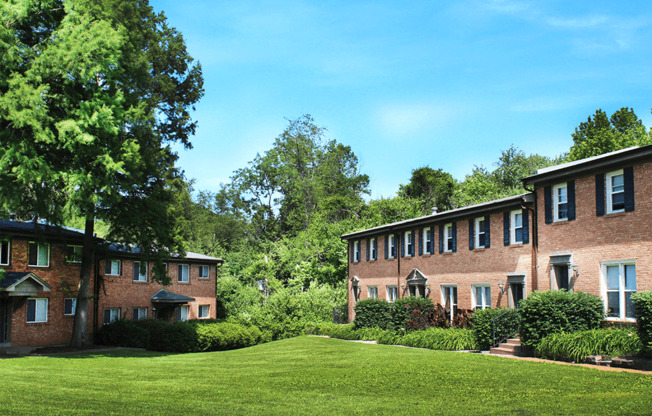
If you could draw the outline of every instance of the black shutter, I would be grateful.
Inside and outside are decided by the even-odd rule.
[[[549,185],[544,188],[544,194],[545,224],[549,224],[553,222],[553,214],[552,209],[553,211],[552,196],[552,189]]]
[[[490,216],[488,215],[484,217],[485,231],[485,248],[490,248]]]
[[[182,280],[182,272],[183,268],[182,265],[178,265],[178,281],[181,282]]]
[[[439,226],[439,253],[442,254],[443,252],[443,226],[441,223]]]
[[[355,262],[355,242],[353,241],[350,242],[351,246],[351,251],[350,255],[351,259],[351,262]],[[180,268],[179,270],[181,270]]]
[[[72,313],[72,306],[73,300],[69,298],[68,298],[64,300],[64,315],[71,315]]]
[[[30,242],[28,248],[28,264],[31,265],[37,265],[38,259],[38,246],[36,243]]]
[[[474,248],[474,219],[470,219],[468,220],[469,228],[469,250],[473,250]]]
[[[35,321],[36,307],[36,300],[34,299],[28,299],[27,304],[27,322],[33,322]]]
[[[366,261],[369,261],[370,259],[370,241],[369,237],[366,241]]]
[[[107,260],[109,259],[105,260],[105,265],[104,274],[106,275],[110,275],[111,273],[111,260]]]
[[[436,253],[435,252],[435,247],[434,249],[435,241],[434,243],[435,229],[435,225],[433,224],[430,228],[430,237],[431,245],[429,253],[432,254]]]
[[[104,312],[104,324],[109,324],[110,322],[110,311],[109,309],[105,309]]]
[[[134,273],[133,280],[139,280],[140,268],[140,262],[136,261],[134,261]]]
[[[456,222],[453,222],[452,225],[452,252],[456,252],[457,250],[457,237],[456,226]]]
[[[177,321],[181,321],[181,306],[178,306],[177,309]]]
[[[510,244],[510,212],[505,212],[503,217],[504,221],[504,245],[507,246]]]
[[[135,307],[132,311],[133,319],[134,320],[138,320],[138,311]]]
[[[388,233],[385,237],[384,242],[385,253],[384,254],[384,258],[387,259],[389,258],[389,252],[388,254],[389,246],[389,240],[390,236]]]
[[[412,257],[415,255],[415,243],[416,245],[415,238],[415,234],[417,234],[413,231],[411,231],[409,235],[410,248],[410,252],[407,254]]]
[[[633,167],[624,168],[624,208],[626,212],[634,211],[635,207],[634,190],[634,184]]]
[[[568,211],[568,220],[575,220],[576,218],[575,192],[575,183],[573,179],[567,183],[567,187]]]
[[[603,216],[605,213],[605,185],[604,174],[598,174],[595,176],[596,196],[596,216]]]
[[[401,257],[405,257],[405,250],[404,233],[399,233],[399,238],[401,250]]]
[[[523,209],[522,212],[523,234],[522,240],[523,244],[528,244],[529,242],[529,213],[527,209]]]
[[[375,237],[373,241],[373,246],[375,255],[374,260],[377,260],[378,258],[378,246],[377,248],[378,237]]]
[[[422,256],[424,251],[423,244],[423,240],[422,235],[423,237],[423,233],[422,229],[419,229],[418,232],[418,239],[419,251],[419,255]]]

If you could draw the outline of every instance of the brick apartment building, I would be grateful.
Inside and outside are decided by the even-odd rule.
[[[627,149],[539,170],[533,175],[522,179],[526,193],[520,195],[354,232],[341,236],[349,245],[348,307],[350,320],[354,317],[353,307],[359,298],[380,298],[393,302],[396,298],[408,296],[425,296],[446,307],[451,316],[460,308],[514,307],[532,291],[564,289],[582,291],[600,296],[604,300],[606,320],[634,321],[630,296],[637,291],[652,289],[652,146]]]
[[[75,311],[77,291],[80,277],[82,232],[74,229],[54,227],[38,223],[0,220],[0,347],[31,347],[66,344],[70,342]],[[188,252],[185,257],[171,259],[166,265],[172,284],[165,287],[152,280],[153,266],[142,260],[138,249],[126,249],[110,244],[104,256],[97,256],[93,271],[87,333],[90,337],[102,325],[121,318],[132,319],[153,318],[171,320],[214,318],[216,303],[216,270],[221,259]]]

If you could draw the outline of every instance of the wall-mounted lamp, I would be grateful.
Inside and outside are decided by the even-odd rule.
[[[431,290],[430,285],[427,281],[425,285],[426,291],[426,297],[429,297],[430,293],[431,295]]]
[[[501,292],[501,294],[504,294],[505,292],[505,286],[503,281],[501,279],[498,283],[499,288]]]
[[[579,270],[578,265],[576,263],[572,263],[571,266],[572,269],[574,273],[576,278],[579,278],[580,273]]]

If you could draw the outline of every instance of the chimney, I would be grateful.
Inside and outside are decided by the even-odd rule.
[[[431,215],[434,215],[438,213],[438,211],[437,207],[432,207],[432,211]]]

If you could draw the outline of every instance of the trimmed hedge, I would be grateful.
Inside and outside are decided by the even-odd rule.
[[[631,298],[634,305],[638,329],[638,335],[642,344],[642,348],[643,352],[649,355],[652,355],[652,291],[646,291],[633,294]]]
[[[357,329],[371,327],[379,327],[383,329],[392,329],[394,326],[392,316],[392,305],[384,300],[380,299],[362,299],[356,303],[354,308],[355,312],[354,327]]]
[[[392,306],[391,310],[394,327],[398,329],[424,329],[431,326],[430,321],[435,308],[433,301],[429,298],[411,296],[402,298],[396,299]]]
[[[554,290],[556,291],[534,292],[529,294],[527,298],[522,300],[520,306],[520,314],[521,318],[520,335],[522,344],[530,348],[535,349],[542,339],[551,334],[562,332],[574,332],[599,328],[603,317],[603,303],[600,297],[583,292],[569,292],[565,290]]]
[[[477,347],[472,330],[457,328],[433,328],[422,330],[408,332],[400,338],[400,345],[437,350],[476,350]]]
[[[568,333],[554,333],[543,338],[536,349],[536,354],[544,358],[556,360],[582,362],[590,355],[623,356],[637,355],[642,346],[641,341],[633,328],[628,329],[598,329]]]
[[[194,321],[170,323],[159,320],[148,319],[137,321],[119,320],[111,324],[103,326],[98,332],[97,342],[105,345],[109,345],[144,348],[150,350],[166,352],[197,352],[226,350],[246,347],[269,341],[269,336],[265,336],[257,327],[229,323],[210,321]]]
[[[492,346],[493,338],[492,320],[503,314],[506,314],[496,321],[496,342],[518,332],[520,320],[520,317],[517,309],[482,309],[475,311],[471,319],[471,324],[473,331],[475,342],[478,349],[483,350],[488,350]]]

